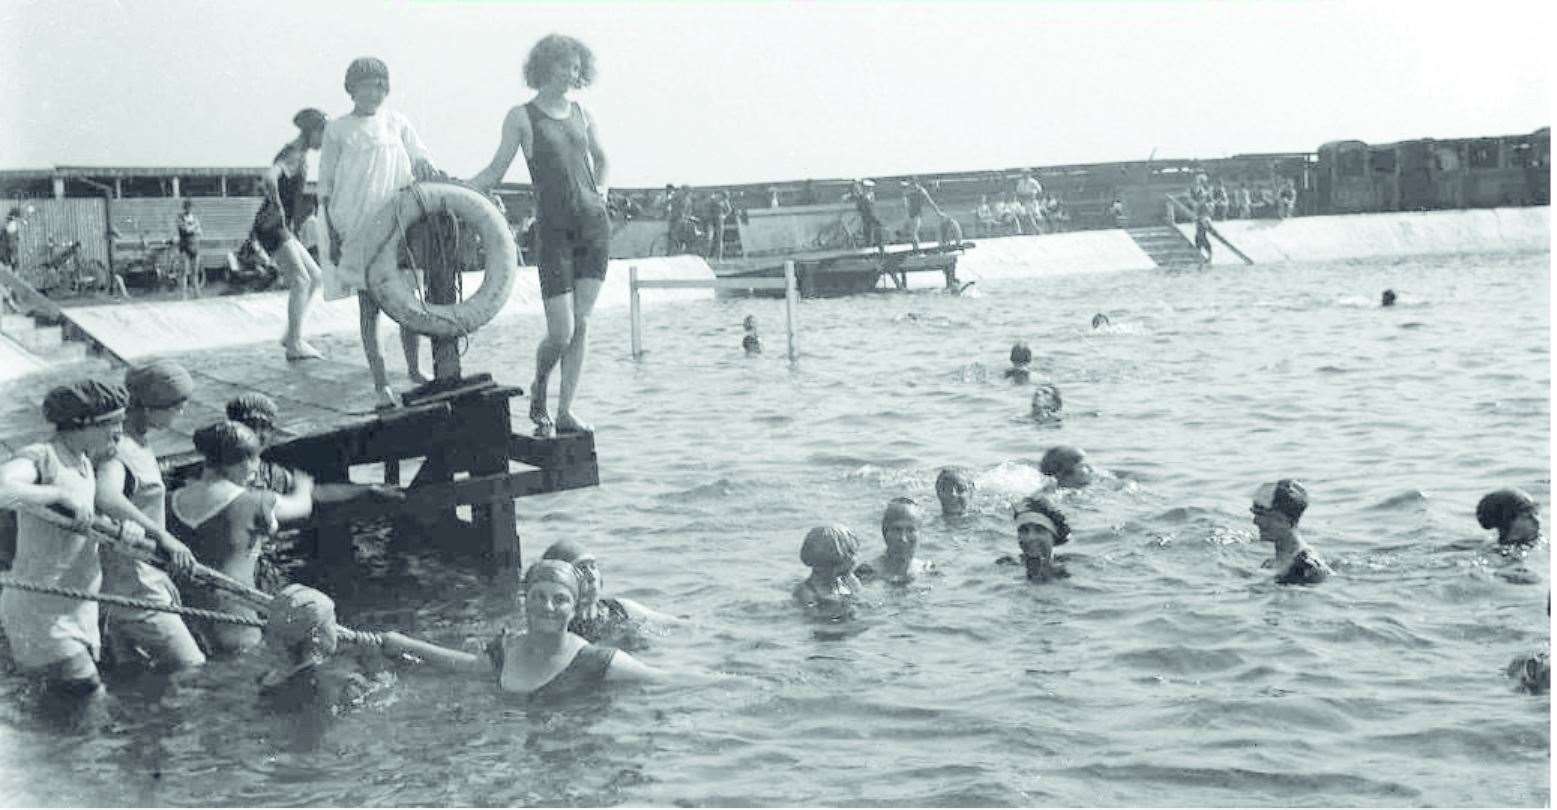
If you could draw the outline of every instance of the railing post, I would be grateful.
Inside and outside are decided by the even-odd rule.
[[[795,312],[798,302],[798,292],[795,271],[795,264],[793,260],[786,260],[784,266],[787,341],[788,345],[788,355],[791,362],[795,362],[797,358],[795,327]]]
[[[636,265],[630,265],[629,270],[630,299],[631,343],[632,356],[635,360],[640,358],[642,353],[641,314],[638,283],[639,285],[638,269]]]

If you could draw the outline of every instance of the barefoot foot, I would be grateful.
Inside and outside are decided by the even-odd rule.
[[[559,433],[593,433],[593,427],[590,425],[579,420],[569,412],[559,412],[556,421],[556,428]]]

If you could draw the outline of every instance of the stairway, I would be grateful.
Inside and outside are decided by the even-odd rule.
[[[66,339],[63,324],[44,325],[38,322],[32,316],[19,314],[8,311],[0,311],[0,334],[18,346],[48,365],[62,364],[86,359],[89,354],[89,343]]]
[[[1198,267],[1202,262],[1202,255],[1184,235],[1176,228],[1164,225],[1157,226],[1135,227],[1124,229],[1138,246],[1149,256],[1158,267],[1167,268]]]

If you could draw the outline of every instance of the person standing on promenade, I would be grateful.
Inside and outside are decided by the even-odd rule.
[[[854,204],[862,225],[862,241],[867,245],[874,245],[879,253],[884,253],[884,228],[875,210],[876,202],[873,189],[875,184],[873,180],[867,179],[854,181],[849,192],[844,197]]]
[[[919,234],[922,222],[923,210],[927,204],[933,210],[944,220],[946,215],[930,196],[917,177],[911,177],[905,183],[905,198],[907,210],[907,226],[914,251],[917,252],[920,248]]]
[[[378,338],[379,307],[366,289],[370,263],[399,261],[398,251],[364,243],[371,222],[399,190],[416,180],[430,180],[441,175],[432,165],[428,151],[406,116],[382,106],[390,90],[388,65],[373,56],[355,59],[347,69],[344,85],[353,102],[352,113],[329,122],[323,131],[317,192],[329,242],[329,263],[333,277],[326,289],[326,297],[341,297],[354,290],[358,298],[360,336],[380,407],[393,407],[399,400],[390,386]],[[419,369],[417,333],[401,327],[400,338],[409,376],[417,384],[426,382]]]
[[[197,296],[203,291],[204,281],[204,274],[199,261],[199,239],[203,232],[200,221],[193,211],[193,199],[185,198],[182,208],[182,213],[176,218],[177,242],[178,252],[182,260],[183,268],[179,281],[182,296],[187,297],[189,287],[194,286]]]
[[[1027,233],[1029,228],[1033,235],[1041,234],[1040,222],[1042,215],[1039,208],[1039,199],[1043,192],[1042,185],[1033,174],[1031,170],[1024,170],[1016,185],[1015,192],[1022,213],[1018,215],[1018,224],[1019,232]]]
[[[529,102],[512,108],[505,117],[498,149],[489,165],[469,182],[478,188],[487,190],[500,182],[521,148],[538,198],[539,274],[548,334],[537,347],[535,376],[531,386],[530,416],[540,437],[559,432],[592,432],[592,427],[574,415],[573,406],[586,356],[589,318],[607,273],[610,243],[610,223],[607,205],[609,163],[595,121],[578,102],[569,99],[568,92],[588,87],[597,76],[593,51],[573,37],[551,33],[532,46],[522,72],[527,85],[538,92]],[[562,370],[555,423],[547,409],[548,376],[559,363]]]
[[[295,236],[301,207],[300,203],[307,181],[307,152],[320,147],[327,120],[325,113],[313,108],[304,108],[292,118],[300,133],[277,153],[264,177],[265,199],[255,216],[250,238],[276,260],[279,267],[288,277],[290,286],[287,327],[281,341],[289,361],[316,359],[323,355],[301,338],[302,323],[313,294],[319,289],[322,275],[319,267]]]
[[[723,260],[726,221],[733,211],[727,192],[723,190],[717,190],[710,196],[706,213],[709,221],[710,239],[709,257],[717,261]]]
[[[96,506],[99,512],[121,521],[139,525],[179,571],[188,571],[196,560],[191,551],[166,530],[165,505],[167,491],[156,456],[148,446],[148,432],[170,428],[195,389],[190,373],[176,362],[160,360],[129,369],[124,377],[128,400],[124,433],[112,457],[96,462]],[[110,606],[103,608],[108,654],[115,667],[131,667],[170,672],[201,666],[206,660],[184,620],[176,614],[145,609]],[[168,574],[148,563],[117,553],[102,554],[103,592],[163,605],[180,605],[179,591]]]
[[[1275,482],[1262,485],[1256,492],[1250,510],[1261,541],[1273,543],[1275,547],[1275,556],[1261,565],[1275,570],[1276,584],[1316,584],[1325,580],[1334,572],[1297,534],[1297,525],[1308,504],[1306,491],[1299,482],[1291,479],[1282,479]]]

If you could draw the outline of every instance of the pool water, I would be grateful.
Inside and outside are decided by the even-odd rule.
[[[519,501],[526,558],[567,536],[599,553],[608,591],[694,621],[653,635],[638,657],[655,666],[733,674],[706,688],[623,687],[551,707],[531,707],[499,696],[493,684],[410,668],[380,675],[383,689],[322,727],[265,711],[254,695],[264,659],[219,662],[178,681],[117,682],[111,699],[74,727],[42,714],[18,677],[0,676],[0,803],[31,805],[1512,805],[1549,806],[1549,698],[1520,694],[1501,670],[1513,656],[1547,645],[1548,548],[1506,560],[1474,522],[1476,499],[1497,486],[1519,486],[1549,505],[1550,337],[1548,254],[1225,267],[1190,273],[1130,272],[983,280],[964,298],[928,291],[802,302],[797,366],[785,359],[782,302],[738,299],[648,309],[644,359],[629,357],[626,311],[600,312],[578,411],[596,424],[601,486]],[[510,583],[399,538],[389,551],[380,533],[364,539],[359,570],[333,584],[343,621],[471,647],[519,620]],[[852,526],[875,557],[882,506],[901,494],[928,507],[919,550],[941,571],[908,587],[869,586],[861,615],[844,626],[808,621],[790,600],[805,530],[835,520]],[[1059,442],[1083,447],[1105,480],[1058,499],[1076,531],[1060,552],[1073,577],[1036,587],[994,558],[1017,550],[1008,504],[1039,485],[1038,458]],[[1283,476],[1302,480],[1312,501],[1300,529],[1338,574],[1318,587],[1275,587],[1247,511],[1255,487]],[[483,330],[468,349],[464,367],[527,386],[540,324],[522,316]],[[1039,425],[1026,418],[1030,391],[1000,377],[1014,339],[1031,344],[1038,374],[1063,390],[1063,421]],[[932,480],[949,463],[972,468],[978,487],[971,516],[940,518]],[[751,359],[740,352],[742,316],[758,316],[768,353]],[[320,342],[332,355],[355,356],[356,341],[345,335]],[[1377,306],[1385,287],[1401,295],[1394,309]]]

